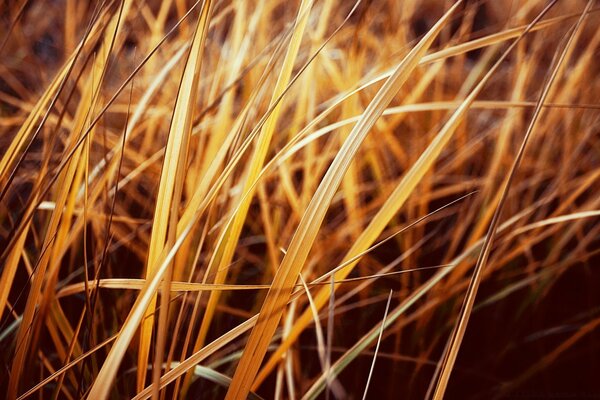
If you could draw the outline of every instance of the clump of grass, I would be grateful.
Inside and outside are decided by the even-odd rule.
[[[600,241],[600,164],[598,132],[598,14],[593,1],[369,1],[177,1],[36,2],[21,0],[0,5],[4,35],[0,44],[0,340],[5,348],[0,382],[10,400],[36,396],[58,398],[396,398],[488,397],[527,393],[539,396],[570,392],[574,397],[599,390],[592,371],[597,368],[600,300],[596,294]]]

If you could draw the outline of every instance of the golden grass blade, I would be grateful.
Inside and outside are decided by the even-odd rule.
[[[377,213],[366,228],[354,242],[344,258],[345,267],[335,273],[335,281],[344,280],[357,264],[359,259],[357,255],[361,253],[372,244],[385,228],[389,222],[406,201],[416,186],[430,169],[443,149],[450,140],[478,95],[497,69],[523,36],[531,30],[545,13],[543,11],[521,34],[502,55],[471,92],[461,103],[416,162],[403,177]],[[310,315],[308,309],[297,319],[295,327],[287,338],[271,356],[259,374],[257,380],[257,385],[266,378],[284,351],[291,345],[310,322]],[[324,288],[314,297],[317,308],[323,307],[329,296],[328,288]]]
[[[429,170],[462,121],[477,96],[502,62],[516,45],[536,24],[546,12],[542,12],[521,34],[502,55],[471,92],[462,102],[417,161],[402,178],[394,190],[389,196],[384,204],[354,243],[344,258],[344,263],[348,265],[336,272],[336,281],[345,279],[358,262],[357,254],[361,253],[372,244],[405,202],[410,194]],[[260,384],[268,375],[278,361],[280,356],[300,334],[310,322],[310,315],[308,309],[296,320],[296,325],[290,334],[277,350],[271,356],[259,374],[257,380],[256,385]],[[314,297],[317,308],[322,308],[329,296],[328,288],[324,288]],[[347,262],[353,258],[354,262]]]
[[[59,193],[55,202],[57,206],[52,214],[49,226],[44,239],[44,248],[53,247],[48,251],[44,252],[38,261],[38,267],[30,290],[21,325],[17,337],[17,345],[25,350],[16,351],[11,370],[11,376],[8,387],[7,398],[12,399],[16,398],[19,387],[19,379],[26,362],[26,358],[32,339],[39,331],[40,321],[35,319],[37,305],[45,307],[48,303],[39,303],[40,298],[43,294],[41,290],[44,281],[46,270],[50,268],[50,284],[55,279],[58,260],[51,258],[56,257],[60,243],[53,241],[60,229],[63,237],[68,225],[73,206],[72,201],[66,212],[66,221],[63,221],[63,209],[67,203],[69,197],[73,198],[69,191],[72,183],[77,181],[75,176],[79,167],[79,157],[81,153],[80,148],[67,163],[67,168],[60,173],[58,181]],[[82,133],[90,110],[94,108],[99,96],[99,89],[103,81],[109,57],[123,21],[122,17],[126,15],[132,2],[129,0],[124,2],[110,21],[99,54],[94,63],[91,76],[80,101],[75,118],[75,126],[71,133],[71,143],[76,142]]]
[[[326,384],[327,388],[326,393],[326,400],[329,400],[332,386],[333,377],[331,373],[331,351],[333,344],[333,333],[334,317],[335,297],[335,293],[333,289],[334,283],[335,285],[333,274],[330,279],[330,284],[332,288],[330,292],[328,312],[327,333],[327,342],[325,360],[326,369],[325,367]]]
[[[40,120],[37,130],[38,133],[44,123],[50,116],[50,111],[57,101],[60,93],[66,82],[67,77],[71,74],[80,55],[84,51],[84,47],[91,46],[95,43],[100,33],[104,30],[105,18],[105,12],[102,12],[94,23],[86,32],[82,40],[73,54],[62,67],[35,105],[0,160],[0,184],[4,185],[7,178],[8,170],[15,162],[25,147],[28,139],[35,134],[34,130],[36,126],[36,122]],[[4,187],[2,193],[6,192]]]
[[[226,284],[207,284],[188,282],[172,281],[170,286],[171,292],[207,291],[220,290],[220,291],[239,290],[261,290],[268,289],[270,285],[248,285]],[[109,289],[142,290],[147,281],[145,279],[117,278],[108,278],[95,281],[88,281],[88,287],[93,288],[97,287]],[[84,291],[85,283],[83,282],[66,286],[58,291],[57,298],[67,297]]]
[[[600,216],[600,210],[590,210],[588,211],[583,211],[571,214],[558,216],[550,218],[537,222],[531,224],[527,226],[516,229],[510,234],[516,236],[528,232],[528,231],[555,224],[580,219],[591,218],[595,217]]]
[[[6,366],[0,376],[8,398],[127,398],[160,400],[218,396],[304,399],[387,396],[395,391],[410,397],[440,398],[442,368],[448,391],[464,397],[508,396],[545,378],[549,391],[575,383],[583,392],[594,384],[589,373],[571,378],[565,367],[596,350],[591,344],[600,324],[593,305],[600,232],[600,200],[594,191],[600,178],[597,151],[600,30],[597,3],[550,0],[457,2],[441,0],[376,1],[294,0],[209,2],[205,0],[151,2],[124,0],[37,2],[0,2],[0,68],[0,338]],[[498,354],[490,365],[483,357],[457,358],[480,347],[464,339],[458,323],[476,325]],[[491,385],[461,385],[471,376],[489,380]],[[493,329],[493,318],[505,320],[514,330]],[[382,316],[374,319],[371,309],[381,306]],[[392,286],[397,300],[391,305],[388,295]],[[573,284],[582,292],[569,298]]]
[[[366,400],[369,387],[371,379],[374,369],[380,344],[382,339],[385,323],[389,309],[390,304],[393,292],[390,291],[387,302],[382,322],[373,357],[373,359],[365,388],[362,399]]]
[[[325,374],[326,369],[325,350],[325,342],[322,328],[319,315],[314,303],[312,296],[308,287],[305,281],[302,277],[302,275],[298,275],[308,299],[310,309],[312,313],[313,318],[315,325],[315,330],[317,341],[317,346],[320,364]]]
[[[46,385],[54,380],[63,376],[67,371],[75,366],[79,363],[103,347],[109,344],[114,341],[118,337],[115,335],[110,337],[86,352],[77,357],[59,369],[27,391],[18,397],[17,400],[21,400],[28,397]]]
[[[98,287],[104,289],[133,290],[144,290],[147,281],[143,279],[120,278],[105,278],[107,279],[92,280],[85,282],[78,283],[66,286],[59,291],[56,296],[58,299],[84,292],[88,288],[94,289]],[[258,290],[266,290],[270,288],[270,285],[264,284],[251,285],[229,284],[208,284],[176,281],[172,281],[170,287],[170,292],[190,292],[213,291],[235,291]],[[423,270],[449,267],[452,265],[446,264],[442,265],[405,269],[398,271],[381,273],[345,279],[340,281],[334,281],[334,284],[340,284],[368,280]],[[322,282],[327,277],[331,277],[331,272],[306,285],[310,287],[329,285],[329,282]],[[333,271],[341,269],[346,265],[338,265]],[[300,289],[302,284],[297,284],[293,286]],[[597,213],[583,213],[586,215],[597,215]],[[386,240],[392,239],[394,236],[386,238]],[[369,251],[377,247],[374,245]],[[556,221],[561,221],[564,219],[556,219]],[[367,252],[360,255],[364,256]]]
[[[545,101],[569,48],[572,44],[576,34],[581,28],[594,1],[590,0],[579,18],[558,58],[550,75],[544,86],[531,120],[507,178],[501,190],[502,195],[497,205],[471,279],[456,325],[452,332],[442,359],[440,371],[433,396],[437,400],[443,398],[468,322],[482,276],[482,272],[489,256],[498,225],[503,206],[515,173],[519,166],[525,149],[535,127],[542,110],[542,105]]]
[[[196,377],[200,377],[215,383],[225,388],[229,387],[231,380],[231,378],[213,369],[199,365],[196,365],[193,370],[193,373]],[[254,400],[261,400],[263,399],[254,392],[250,392],[247,399]],[[172,362],[170,367],[174,368],[181,364],[177,362]]]
[[[208,269],[209,272],[217,271],[213,282],[219,284],[224,282],[227,274],[225,267],[231,263],[234,253],[254,192],[254,184],[263,166],[269,147],[282,107],[280,98],[288,86],[295,61],[297,56],[313,2],[313,0],[303,0],[299,8],[296,24],[272,95],[270,106],[274,108],[262,128],[257,140],[256,147],[249,164],[247,174],[242,192],[242,201],[237,208],[236,213],[231,223],[222,234]],[[219,292],[212,292],[210,296],[202,321],[200,331],[194,347],[195,352],[202,347],[212,319],[219,296]]]
[[[252,328],[258,320],[257,314],[207,345],[161,377],[160,382],[160,388],[164,387],[192,369],[196,365],[227,344]],[[404,301],[388,316],[385,328],[395,321],[410,307],[434,286],[451,272],[453,268],[446,268],[434,276]],[[335,363],[332,368],[333,374],[337,376],[344,368],[376,339],[380,328],[378,327],[366,335],[350,350]],[[476,243],[452,261],[452,265],[456,265],[466,260],[480,250],[483,243],[483,239]],[[532,212],[531,207],[516,215],[507,221],[499,228],[499,232],[503,232]],[[315,398],[325,387],[325,378],[317,380],[303,398]],[[143,400],[149,398],[153,389],[151,385],[137,395],[133,400]],[[582,215],[565,216],[558,223],[562,222],[584,218]],[[295,299],[304,290],[300,288],[291,299]],[[158,280],[155,276],[151,285],[158,287]],[[169,258],[173,256],[174,251],[172,250],[163,266],[167,264]],[[534,229],[535,224],[529,228]]]
[[[331,201],[351,161],[368,132],[393,98],[401,85],[405,82],[450,16],[461,2],[459,1],[450,9],[409,53],[390,78],[383,86],[364,112],[363,116],[351,132],[322,180],[305,213],[273,280],[272,286],[268,293],[260,312],[259,319],[248,340],[247,348],[253,351],[245,351],[237,367],[226,399],[242,398],[247,396],[274,332],[278,325],[285,305],[290,297],[291,290],[304,263]]]
[[[286,383],[288,396],[290,400],[296,400],[296,391],[294,383],[294,373],[293,369],[294,367],[293,358],[294,354],[289,351],[286,355],[285,363],[281,365],[278,371],[278,377],[285,375],[285,379]],[[296,301],[292,301],[288,310],[283,326],[282,336],[284,336],[288,333],[293,321],[295,314],[297,303]]]
[[[520,37],[526,32],[533,32],[545,29],[559,23],[573,18],[579,16],[578,12],[573,14],[551,18],[545,21],[541,21],[534,26],[525,25],[489,35],[443,49],[425,56],[421,59],[420,64],[428,64],[464,54],[474,50],[482,49],[508,40]],[[357,92],[384,79],[388,78],[392,74],[393,70],[389,70],[375,76],[356,88],[353,92]],[[596,8],[592,12],[599,12],[600,8]]]
[[[414,291],[392,311],[388,315],[383,329],[387,328],[393,323],[437,284],[454,270],[454,267],[443,269]],[[379,324],[366,334],[350,349],[336,361],[332,368],[333,374],[335,376],[339,375],[345,368],[375,341],[381,328]],[[461,254],[450,262],[450,265],[455,266],[471,258],[481,250],[484,243],[484,238],[475,243]],[[311,387],[302,398],[303,400],[316,399],[326,386],[326,380],[322,375]],[[527,209],[509,219],[498,228],[498,233],[507,231],[520,220],[533,211],[531,209]],[[578,214],[561,216],[561,219],[555,221],[554,224],[558,224],[570,221],[586,218],[594,218],[596,214],[589,215],[577,213]],[[534,229],[538,223],[533,223],[524,227],[524,232]]]
[[[213,5],[210,0],[204,4],[198,21],[181,81],[172,120],[164,158],[159,189],[153,221],[153,226],[146,271],[146,275],[149,279],[155,274],[160,256],[168,242],[172,242],[176,231],[178,212],[187,155],[198,88],[203,51]],[[138,358],[137,383],[138,390],[144,389],[154,320],[154,314],[156,298],[154,296],[149,303],[141,328]],[[107,395],[102,392],[101,397]]]

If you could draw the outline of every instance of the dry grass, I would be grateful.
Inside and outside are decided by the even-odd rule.
[[[600,395],[600,387],[593,372],[600,370],[600,271],[600,122],[599,12],[594,0],[474,1],[262,1],[108,0],[100,2],[14,0],[0,4],[0,331],[3,366],[0,383],[9,398],[308,398],[486,398],[513,395]]]

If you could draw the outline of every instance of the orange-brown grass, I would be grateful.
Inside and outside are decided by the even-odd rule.
[[[0,341],[3,350],[0,386],[8,398],[228,398],[312,399],[317,398],[485,398],[509,396],[598,396],[600,388],[594,372],[600,370],[600,271],[600,103],[597,94],[600,89],[600,5],[592,0],[368,1],[282,0],[107,0],[99,2],[14,0],[0,4]]]

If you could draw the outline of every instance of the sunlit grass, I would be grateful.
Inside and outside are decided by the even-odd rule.
[[[600,305],[597,292],[600,239],[600,150],[598,113],[600,21],[594,1],[356,1],[172,1],[41,2],[22,0],[0,4],[2,35],[0,42],[0,326],[3,368],[0,385],[11,399],[39,396],[45,398],[397,398],[492,397],[532,390],[550,380],[541,393],[594,390],[594,382],[571,368],[599,355],[597,346]]]

